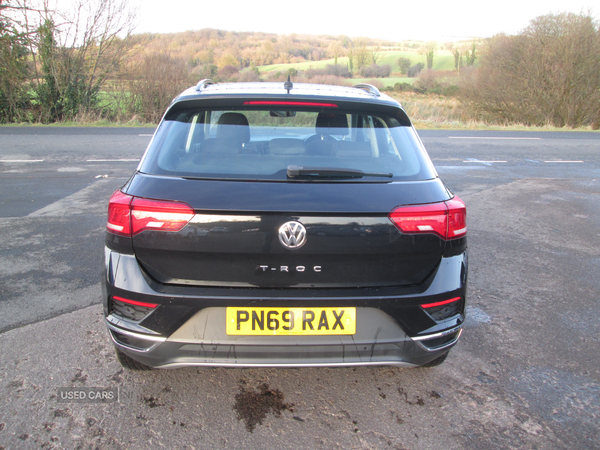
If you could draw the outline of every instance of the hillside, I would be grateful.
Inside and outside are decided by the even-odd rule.
[[[174,59],[182,61],[191,68],[213,65],[219,70],[230,65],[240,70],[257,67],[261,73],[280,72],[286,73],[291,68],[301,71],[309,69],[323,69],[329,64],[340,64],[348,66],[350,55],[357,57],[357,53],[365,53],[365,62],[368,66],[374,61],[380,65],[390,65],[392,73],[399,72],[398,59],[402,57],[410,60],[411,64],[426,63],[425,49],[428,43],[419,41],[392,42],[361,37],[355,38],[344,36],[279,35],[253,32],[233,32],[211,29],[205,29],[172,34],[142,34],[133,36],[133,44],[136,49],[132,61],[138,60],[150,54],[165,54]],[[454,60],[451,49],[457,46],[467,47],[470,43],[461,43],[447,44],[438,43],[433,66],[434,70],[453,70]]]

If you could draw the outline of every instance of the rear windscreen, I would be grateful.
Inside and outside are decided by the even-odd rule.
[[[391,116],[352,111],[345,112],[339,109],[307,111],[289,109],[283,110],[232,110],[198,109],[180,110],[167,116],[161,124],[140,168],[142,173],[212,179],[268,180],[279,181],[287,180],[368,181],[417,180],[430,179],[436,176],[432,165],[412,127],[401,124],[399,120]]]

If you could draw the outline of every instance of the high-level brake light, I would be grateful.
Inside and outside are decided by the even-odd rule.
[[[466,220],[466,207],[463,201],[457,196],[452,199],[444,202],[430,204],[418,205],[402,206],[395,209],[389,214],[389,218],[402,233],[407,234],[434,234],[445,240],[450,240],[459,238],[465,236],[467,231]]]
[[[247,101],[243,103],[244,105],[261,106],[288,106],[311,107],[319,107],[334,108],[338,108],[338,104],[328,103],[310,102],[288,101]]]

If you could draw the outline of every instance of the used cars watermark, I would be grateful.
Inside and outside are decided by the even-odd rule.
[[[126,403],[132,399],[133,394],[124,392],[117,387],[112,387],[108,388],[104,387],[59,387],[57,390],[57,403],[113,403],[117,402],[122,403]]]

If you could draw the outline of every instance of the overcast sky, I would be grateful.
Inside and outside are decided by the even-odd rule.
[[[597,19],[600,13],[600,1],[556,0],[506,0],[490,2],[481,0],[430,0],[394,1],[386,0],[371,1],[291,0],[210,0],[132,0],[132,4],[138,4],[138,20],[137,33],[147,32],[166,33],[212,28],[233,31],[260,31],[281,34],[311,34],[346,35],[352,37],[364,36],[395,41],[407,39],[434,40],[449,39],[459,37],[487,37],[502,32],[509,34],[519,33],[535,17],[551,13],[591,11]]]

